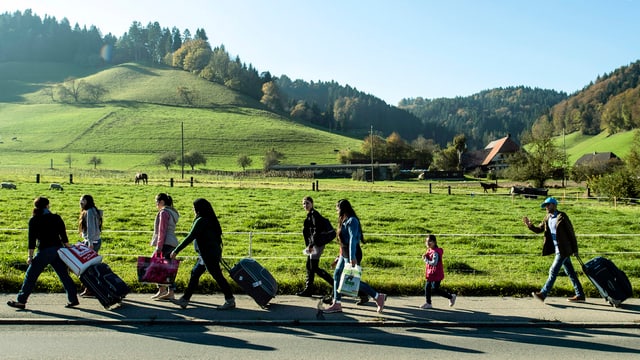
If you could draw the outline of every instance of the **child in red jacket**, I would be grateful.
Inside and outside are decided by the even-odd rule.
[[[444,277],[444,269],[442,260],[443,254],[443,249],[438,247],[435,235],[429,234],[426,239],[425,244],[427,248],[427,252],[421,256],[426,265],[425,274],[426,279],[425,290],[426,303],[421,306],[422,309],[428,309],[432,308],[431,299],[432,292],[449,299],[449,306],[454,306],[457,296],[440,289],[440,284]]]

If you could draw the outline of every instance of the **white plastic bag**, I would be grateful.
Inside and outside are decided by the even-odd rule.
[[[352,266],[351,264],[347,263],[341,275],[340,282],[338,289],[338,292],[346,296],[351,296],[356,297],[358,294],[362,272],[362,268],[358,265]]]

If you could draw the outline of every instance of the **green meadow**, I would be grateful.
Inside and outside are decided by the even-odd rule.
[[[336,164],[336,150],[360,150],[362,139],[295,122],[265,109],[259,102],[183,71],[151,68],[136,64],[125,64],[97,71],[56,64],[1,63],[0,68],[0,181],[16,183],[17,190],[0,189],[0,292],[17,292],[24,276],[27,247],[27,224],[35,196],[49,196],[52,210],[63,216],[71,241],[77,241],[78,200],[83,193],[92,194],[105,215],[102,254],[105,260],[136,292],[153,292],[154,286],[137,283],[136,257],[151,255],[150,241],[156,209],[153,197],[160,192],[169,192],[182,216],[177,228],[181,237],[187,233],[193,218],[191,204],[195,198],[204,197],[212,202],[224,229],[224,257],[231,263],[247,255],[255,258],[275,275],[282,294],[292,294],[302,288],[305,274],[301,229],[305,215],[300,203],[304,195],[314,196],[317,209],[335,223],[335,202],[342,198],[350,199],[362,222],[366,239],[364,247],[364,279],[378,289],[393,295],[422,295],[424,265],[421,260],[425,234],[435,233],[444,252],[446,275],[443,286],[462,295],[503,295],[526,296],[544,283],[552,258],[541,256],[541,236],[530,233],[521,222],[522,215],[541,220],[545,212],[538,207],[541,200],[509,196],[507,181],[494,193],[483,194],[477,181],[437,182],[411,180],[362,182],[345,179],[317,180],[319,191],[311,191],[316,180],[258,175],[265,153],[273,148],[285,155],[282,164]],[[638,206],[585,198],[585,189],[579,184],[566,189],[551,187],[550,194],[560,198],[560,208],[568,212],[577,230],[583,258],[605,255],[627,272],[636,290],[640,284]],[[571,163],[586,152],[611,151],[622,157],[627,156],[632,133],[588,137],[572,134],[558,140],[559,145],[566,148]],[[51,99],[44,89],[71,76],[103,86],[109,92],[100,104],[65,104]],[[179,153],[183,150],[202,152],[208,163],[183,171],[176,164],[167,169],[157,163],[160,155],[169,152]],[[191,248],[181,253],[182,262],[177,282],[179,290],[184,288],[196,255]],[[37,291],[63,291],[53,271],[46,271],[39,280]],[[195,92],[194,106],[186,106],[175,91],[181,85]],[[338,250],[336,244],[329,244],[320,263],[327,270]],[[572,289],[565,278],[559,277],[553,295],[569,295]],[[247,155],[254,161],[245,174],[236,162],[239,155]],[[150,185],[133,185],[135,172],[149,173]],[[207,293],[217,291],[217,285],[205,275],[200,291]],[[581,276],[590,297],[598,295],[585,276]],[[65,186],[62,192],[47,189],[54,182]],[[95,167],[88,162],[94,155],[102,161]],[[330,290],[327,284],[316,282],[323,291]]]
[[[170,192],[181,215],[178,227],[179,236],[185,236],[193,219],[191,204],[195,198],[204,197],[212,202],[223,227],[224,257],[231,263],[250,255],[267,267],[278,280],[281,294],[293,294],[303,286],[305,274],[301,229],[305,214],[301,206],[301,198],[306,195],[314,197],[317,209],[336,223],[335,202],[343,197],[350,200],[362,221],[366,240],[364,247],[364,279],[380,290],[395,295],[418,295],[422,293],[424,268],[421,258],[426,233],[434,233],[445,250],[446,287],[462,295],[503,295],[526,296],[544,283],[552,257],[541,257],[541,236],[529,232],[520,221],[525,215],[539,221],[545,215],[539,204],[542,200],[508,196],[507,188],[500,188],[497,193],[483,194],[477,182],[433,183],[415,181],[362,183],[349,180],[318,180],[319,191],[312,191],[312,181],[285,179],[224,179],[213,177],[203,179],[192,186],[188,183],[140,185],[116,182],[64,184],[64,192],[48,190],[48,183],[25,182],[18,185],[18,190],[0,190],[0,217],[1,251],[0,291],[13,292],[18,290],[24,275],[27,246],[26,227],[35,195],[45,195],[51,199],[51,210],[63,216],[72,242],[79,239],[77,232],[78,201],[83,192],[92,194],[105,215],[102,254],[106,262],[137,292],[153,292],[155,287],[138,283],[136,275],[136,257],[151,255],[150,240],[156,211],[154,197],[159,192]],[[603,202],[582,197],[582,189],[552,190],[551,194],[560,198],[560,208],[568,212],[578,232],[581,252],[584,259],[605,254],[627,272],[635,288],[639,286],[638,219],[640,211],[636,206]],[[190,269],[195,260],[193,248],[181,252],[182,263],[177,281],[179,290],[186,286]],[[38,291],[61,291],[61,286],[52,270],[41,275]],[[320,263],[327,270],[338,250],[337,244],[329,244]],[[556,284],[554,295],[568,295],[572,291],[569,282],[561,275]],[[208,293],[217,291],[217,285],[205,275],[201,290]],[[597,296],[596,289],[581,276],[590,296]],[[316,284],[326,292],[328,285],[317,280]]]

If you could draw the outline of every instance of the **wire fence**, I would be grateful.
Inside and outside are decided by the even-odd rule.
[[[254,257],[258,259],[287,259],[293,256],[289,253],[284,253],[265,255],[256,255],[256,247],[260,249],[266,247],[272,246],[272,242],[266,239],[280,238],[287,238],[286,243],[302,242],[301,232],[239,231],[237,232],[225,232],[223,238],[225,243],[233,243],[235,257]],[[526,233],[510,234],[480,233],[440,233],[435,235],[440,239],[460,239],[471,238],[475,239],[516,240],[541,240],[541,234]],[[603,239],[630,239],[635,241],[640,237],[640,233],[613,234],[605,233],[592,233],[590,234],[576,234],[580,243],[585,244]],[[418,244],[429,234],[426,233],[367,233],[367,238],[389,238],[393,237],[411,240],[411,243]],[[489,254],[485,253],[469,254],[455,254],[459,258],[522,257],[527,257],[533,254],[518,252],[512,253]],[[640,255],[640,247],[635,247],[639,250],[604,250],[596,252],[580,252],[584,255]],[[148,234],[150,239],[153,231],[147,230],[105,230],[101,232],[106,236],[111,235],[115,237],[121,234]],[[149,256],[146,254],[117,253],[112,250],[109,254],[101,251],[101,255],[111,257],[126,257]],[[26,234],[28,230],[23,228],[0,228],[0,233],[22,233]],[[391,259],[415,259],[417,255],[397,254],[384,255]],[[185,236],[187,232],[178,232],[178,236]],[[78,232],[67,230],[72,235]],[[186,258],[195,258],[195,256],[182,256]],[[242,252],[238,250],[244,248]]]

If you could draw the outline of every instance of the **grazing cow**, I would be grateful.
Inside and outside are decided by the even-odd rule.
[[[425,178],[425,173],[423,172],[418,175],[418,180],[424,180]]]
[[[486,190],[490,189],[494,192],[496,192],[498,185],[495,183],[488,183],[480,182],[480,184],[486,194],[488,191]]]
[[[17,189],[16,185],[12,183],[7,182],[3,182],[0,184],[2,189]]]
[[[145,173],[137,173],[135,177],[135,184],[137,184],[140,182],[142,182],[144,184],[148,184],[148,175]]]
[[[51,183],[49,189],[52,190],[56,190],[63,191],[63,187],[58,183]]]

